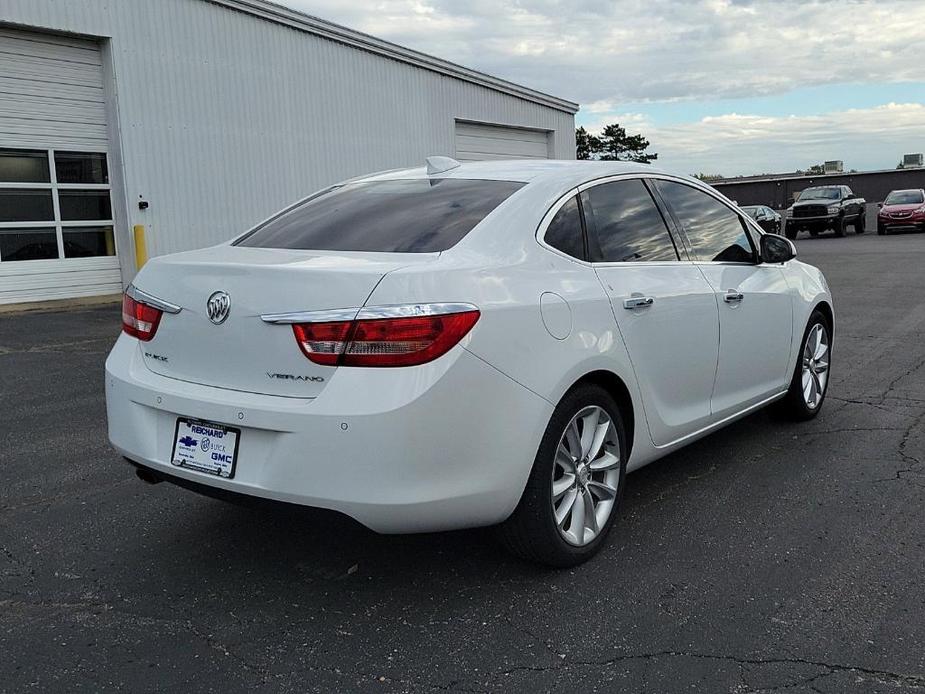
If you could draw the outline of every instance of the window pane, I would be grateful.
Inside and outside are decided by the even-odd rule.
[[[0,263],[23,260],[58,259],[58,250],[55,230],[51,228],[42,228],[38,229],[0,229]]]
[[[62,220],[69,221],[98,220],[111,220],[112,214],[109,195],[109,191],[89,191],[59,190],[59,201]]]
[[[394,180],[349,184],[313,199],[273,220],[238,242],[240,246],[316,250],[427,253],[443,251],[453,246],[494,209],[525,184],[519,182],[457,179],[430,179],[426,180]]]
[[[54,221],[54,211],[52,199],[52,194],[49,190],[13,189],[0,189],[0,222],[45,221]]]
[[[43,151],[9,150],[0,150],[0,182],[15,183],[50,183],[50,177],[47,152]]]
[[[544,239],[547,244],[573,257],[580,259],[585,258],[579,206],[576,197],[572,197],[557,213],[547,229]]]
[[[115,247],[112,227],[83,227],[79,228],[63,228],[64,253],[66,258],[105,256],[115,256]]]
[[[715,198],[693,187],[678,183],[660,180],[656,182],[659,191],[684,227],[693,247],[695,259],[700,261],[753,262],[755,258],[751,245],[741,220],[735,212]]]
[[[106,155],[99,153],[89,153],[55,152],[55,163],[57,182],[65,184],[109,184]]]
[[[678,257],[667,227],[650,194],[640,179],[603,184],[582,192],[582,203],[592,249],[592,260],[607,262],[652,261],[674,261]]]

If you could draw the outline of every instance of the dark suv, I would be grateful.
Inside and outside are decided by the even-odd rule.
[[[801,192],[799,197],[790,209],[790,216],[786,224],[786,236],[791,239],[795,239],[800,231],[808,231],[813,237],[828,229],[832,229],[836,236],[844,236],[848,225],[852,225],[858,234],[865,233],[866,201],[853,193],[848,186],[838,185],[806,188]]]

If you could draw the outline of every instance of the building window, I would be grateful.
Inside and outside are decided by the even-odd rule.
[[[105,153],[43,150],[0,149],[0,263],[16,261],[82,258],[116,255],[110,185],[107,159]]]

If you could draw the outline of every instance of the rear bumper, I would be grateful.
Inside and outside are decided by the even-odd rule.
[[[432,364],[402,369],[338,369],[318,399],[301,399],[253,394],[193,384],[154,374],[144,366],[135,339],[122,335],[106,362],[106,391],[110,441],[127,459],[158,473],[219,490],[341,512],[382,533],[423,532],[494,524],[507,518],[519,500],[553,406],[459,346]],[[176,418],[182,415],[241,428],[241,436],[234,479],[227,480],[173,466],[170,462]]]

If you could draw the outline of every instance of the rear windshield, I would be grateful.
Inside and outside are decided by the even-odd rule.
[[[520,182],[458,179],[430,179],[426,180],[394,180],[349,184],[312,199],[272,220],[235,243],[240,246],[310,250],[426,253],[443,251],[453,246],[494,209],[525,184]]]
[[[913,190],[911,191],[897,191],[891,192],[884,203],[890,205],[909,204],[925,203],[925,197],[921,191]]]

